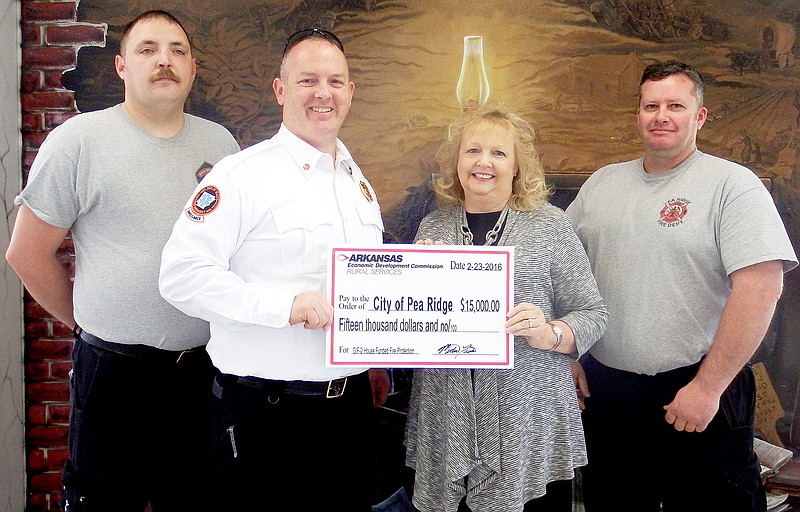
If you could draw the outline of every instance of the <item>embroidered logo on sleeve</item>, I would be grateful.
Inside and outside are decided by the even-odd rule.
[[[664,227],[673,227],[683,223],[683,219],[688,212],[688,204],[690,204],[690,200],[683,198],[677,198],[668,200],[660,212],[659,224]]]
[[[203,222],[203,217],[213,212],[219,204],[220,200],[220,193],[219,189],[213,186],[205,186],[196,194],[192,201],[191,206],[186,212],[187,216],[192,220],[198,222]]]

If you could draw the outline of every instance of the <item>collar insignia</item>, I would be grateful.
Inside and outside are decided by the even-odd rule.
[[[364,181],[360,181],[360,186],[362,193],[366,199],[370,202],[373,202],[373,198],[368,186],[367,185]]]

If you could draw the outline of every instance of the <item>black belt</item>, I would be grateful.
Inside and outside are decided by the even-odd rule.
[[[202,352],[206,347],[200,346],[184,350],[166,350],[147,345],[139,344],[125,344],[109,342],[91,334],[76,326],[74,334],[87,344],[117,354],[144,360],[156,360],[180,364],[189,356],[193,354]]]
[[[292,395],[309,396],[323,396],[326,398],[336,398],[344,395],[348,377],[326,381],[289,381],[266,379],[250,376],[228,375],[220,375],[221,380],[226,383],[234,383],[256,389],[278,394],[283,393]],[[216,385],[214,391],[218,391]]]

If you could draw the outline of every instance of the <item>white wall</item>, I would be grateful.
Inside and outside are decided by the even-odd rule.
[[[22,512],[25,504],[24,409],[22,319],[21,285],[16,275],[6,263],[4,256],[15,217],[15,210],[12,202],[20,187],[21,151],[19,90],[20,86],[20,0],[0,0],[0,183],[5,214],[4,229],[0,229],[0,278],[3,282],[0,292],[0,512]]]

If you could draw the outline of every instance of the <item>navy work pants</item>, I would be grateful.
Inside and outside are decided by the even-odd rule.
[[[73,367],[70,378],[71,406],[69,443],[70,457],[63,474],[64,492],[63,499],[70,512],[142,512],[149,502],[154,512],[212,511],[208,493],[213,471],[210,419],[211,391],[214,369],[204,349],[192,351],[177,361],[173,353],[159,350],[156,358],[132,357],[91,345],[77,336],[73,351]]]
[[[583,416],[589,463],[582,469],[584,504],[587,512],[612,510],[641,512],[658,511],[660,502],[665,512],[687,512],[717,510],[732,512],[765,511],[765,494],[760,478],[760,466],[753,450],[755,385],[752,369],[749,364],[736,376],[721,398],[719,411],[704,432],[680,432],[666,422],[664,406],[670,403],[677,392],[695,376],[700,363],[651,376],[613,369],[588,356],[583,361],[591,394],[587,400]]]
[[[364,372],[348,378],[343,395],[332,398],[292,394],[282,391],[279,383],[259,389],[238,382],[235,376],[221,374],[216,379],[214,390],[213,422],[215,434],[217,469],[214,491],[218,511],[278,510],[283,506],[295,512],[338,510],[353,512],[368,512],[375,499],[375,435],[376,422],[368,373]]]

